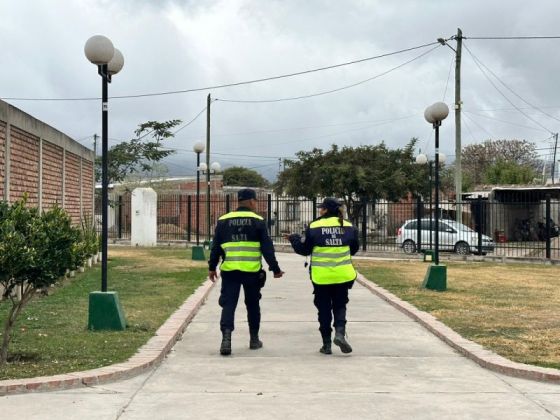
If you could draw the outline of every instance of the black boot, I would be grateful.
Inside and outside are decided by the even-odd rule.
[[[345,327],[335,327],[335,337],[333,341],[336,345],[340,347],[341,351],[344,353],[350,353],[352,352],[352,348],[348,342],[346,341],[345,334]]]
[[[323,346],[321,347],[319,351],[324,354],[332,354],[331,343],[331,335],[329,334],[327,335],[322,335],[323,342]]]
[[[224,356],[232,354],[231,353],[231,336],[232,332],[230,330],[226,330],[222,332],[222,340],[220,350],[220,354]]]
[[[263,345],[262,341],[260,341],[258,333],[258,330],[250,330],[250,339],[249,348],[253,350],[259,349],[259,348],[263,347]]]

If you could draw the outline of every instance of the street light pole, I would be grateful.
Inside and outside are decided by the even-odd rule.
[[[439,128],[441,125],[441,121],[434,122],[435,136],[435,206],[436,210],[435,217],[435,252],[434,256],[435,264],[439,266]]]
[[[200,212],[200,168],[199,170],[200,162],[200,153],[198,152],[196,153],[197,157],[196,172],[197,173],[196,178],[196,202],[197,206],[196,213],[196,245],[199,246],[200,238],[199,228]]]
[[[207,99],[207,121],[206,144],[206,165],[208,170],[206,174],[207,189],[206,194],[206,206],[207,240],[210,241],[211,232],[211,228],[210,213],[211,215],[210,206],[210,128],[211,96],[212,95],[208,94]]]
[[[449,114],[449,108],[444,102],[437,102],[426,109],[424,114],[425,118],[433,127],[435,131],[435,218],[435,239],[434,264],[430,266],[424,279],[423,286],[429,289],[437,290],[441,291],[446,290],[447,266],[439,264],[439,173],[439,167],[445,157],[439,150],[439,128],[442,122]]]
[[[116,49],[108,38],[99,35],[89,38],[85,45],[84,50],[87,59],[98,67],[98,73],[102,79],[102,239],[101,243],[102,257],[101,280],[101,292],[90,292],[89,303],[89,312],[88,329],[93,330],[124,330],[126,326],[126,320],[116,292],[108,292],[108,208],[109,204],[108,193],[108,85],[111,81],[113,75],[117,74],[124,66],[124,58],[120,51]]]
[[[107,288],[108,236],[108,208],[109,204],[108,199],[108,84],[110,77],[107,71],[107,64],[103,64],[98,67],[102,80],[102,265],[101,269],[102,279],[101,292],[107,292]]]

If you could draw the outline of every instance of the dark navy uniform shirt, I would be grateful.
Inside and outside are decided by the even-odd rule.
[[[219,220],[215,230],[209,262],[209,271],[215,271],[221,257],[223,261],[225,256],[224,249],[220,246],[224,243],[245,241],[256,242],[260,243],[262,255],[269,266],[270,271],[278,274],[281,270],[275,256],[273,244],[268,232],[265,221],[252,217],[250,218],[243,218],[243,223],[234,225],[228,222],[233,219]],[[235,211],[253,211],[245,207],[240,207]]]
[[[336,246],[345,245],[349,246],[351,255],[353,255],[357,253],[359,249],[359,239],[357,229],[353,226],[343,228],[344,232],[338,240],[342,243],[332,243],[332,236],[327,230],[321,229],[314,229],[306,228],[304,241],[299,234],[292,234],[289,238],[291,244],[295,252],[300,255],[307,256],[312,254],[312,251],[315,246],[319,246],[323,247],[328,246]],[[315,220],[333,217],[329,215],[319,217],[319,218]]]

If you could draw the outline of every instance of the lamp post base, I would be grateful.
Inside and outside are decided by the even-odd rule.
[[[199,261],[203,261],[206,259],[204,250],[203,246],[193,246],[192,249],[192,260]]]
[[[122,309],[117,292],[104,292],[96,291],[89,294],[89,308],[88,329],[93,331],[100,330],[112,330],[121,331],[126,328],[126,322],[123,309]]]
[[[427,289],[439,291],[445,291],[447,288],[447,265],[437,265],[433,264],[429,266],[422,284],[422,287]]]

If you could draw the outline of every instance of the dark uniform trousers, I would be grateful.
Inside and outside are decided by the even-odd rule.
[[[237,271],[221,271],[222,282],[221,283],[221,292],[219,300],[222,311],[220,325],[222,331],[229,330],[234,331],[234,323],[235,313],[240,293],[241,286],[243,286],[247,311],[247,318],[250,331],[259,331],[261,315],[259,302],[262,296],[260,292],[261,288],[261,284],[259,278],[259,273],[250,273],[235,270]]]
[[[331,325],[334,317],[334,327],[344,327],[346,324],[346,306],[349,301],[348,296],[348,292],[352,287],[355,281],[345,282],[346,283],[321,285],[313,283],[314,303],[318,311],[318,320],[320,325],[319,330],[322,335],[329,335],[332,331]]]

